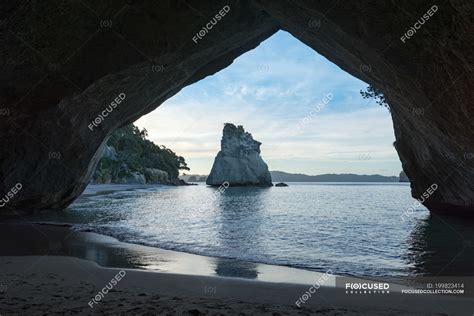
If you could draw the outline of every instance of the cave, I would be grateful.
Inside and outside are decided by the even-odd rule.
[[[0,96],[2,195],[9,198],[1,212],[25,212],[64,208],[80,195],[88,184],[108,138],[115,129],[130,123],[155,109],[183,88],[230,65],[235,58],[252,49],[279,30],[286,31],[353,76],[382,91],[390,108],[396,140],[394,145],[411,184],[412,197],[419,199],[435,183],[438,189],[422,203],[433,213],[474,217],[474,149],[472,145],[474,130],[471,118],[474,113],[472,30],[473,5],[454,1],[439,3],[433,10],[433,3],[425,1],[395,3],[378,1],[300,1],[234,0],[224,4],[219,1],[103,1],[75,1],[67,4],[57,1],[26,3],[5,0],[1,5],[2,83]],[[413,27],[428,11],[429,17],[421,26]]]

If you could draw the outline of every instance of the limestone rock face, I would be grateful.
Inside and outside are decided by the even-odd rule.
[[[138,172],[131,172],[125,176],[118,179],[118,183],[123,184],[145,184],[147,183],[144,175]]]
[[[390,108],[396,140],[395,147],[411,184],[412,196],[418,199],[435,182],[439,188],[424,203],[432,212],[474,216],[474,129],[472,121],[474,114],[474,56],[473,52],[474,34],[474,2],[456,0],[439,2],[433,16],[409,39],[404,35],[430,8],[433,13],[433,1],[318,1],[262,0],[196,1],[190,6],[187,1],[89,1],[86,7],[82,1],[29,1],[4,0],[0,4],[0,114],[0,167],[1,173],[0,194],[4,194],[20,182],[23,188],[2,210],[35,210],[64,208],[82,193],[91,178],[108,137],[116,128],[132,122],[153,110],[183,88],[230,65],[236,57],[252,49],[280,29],[285,30],[347,72],[383,91]],[[204,37],[195,37],[226,4],[231,9]],[[113,110],[104,112],[119,95],[127,95]],[[100,119],[100,113],[107,113],[106,119]]]
[[[226,123],[223,130],[223,134],[221,142],[221,149],[215,159],[211,172],[206,180],[206,184],[214,186],[219,186],[226,182],[231,186],[244,186],[248,185],[265,186],[272,186],[272,179],[267,165],[260,155],[260,147],[261,143],[253,139],[252,135],[244,130],[242,126],[236,126],[230,123]]]
[[[153,168],[146,168],[145,173],[145,177],[147,181],[147,183],[165,183],[169,182],[169,176],[167,172],[159,169]]]

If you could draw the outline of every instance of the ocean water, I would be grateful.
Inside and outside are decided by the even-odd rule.
[[[414,207],[415,200],[411,197],[409,185],[404,183],[289,183],[289,187],[256,188],[246,187],[233,187],[221,190],[203,185],[175,187],[166,186],[80,198],[64,211],[37,216],[34,220],[44,222],[69,223],[79,230],[88,230],[112,236],[122,241],[190,253],[223,258],[234,258],[245,261],[288,266],[324,272],[329,270],[336,274],[371,277],[410,277],[416,275],[474,275],[472,268],[474,224],[432,215],[422,206]]]

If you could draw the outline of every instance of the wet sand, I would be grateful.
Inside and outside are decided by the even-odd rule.
[[[362,315],[432,315],[471,315],[474,304],[472,297],[434,296],[429,297],[399,294],[396,285],[391,286],[391,294],[347,295],[344,289],[335,286],[335,277],[329,277],[298,309],[295,303],[324,274],[304,270],[212,258],[123,243],[109,237],[87,232],[76,232],[65,226],[26,224],[0,224],[0,311],[1,315],[18,314],[133,314],[236,315],[307,315],[312,314],[335,315],[347,314]],[[125,274],[110,291],[106,288],[118,273]],[[108,292],[95,303],[90,302],[104,288]]]
[[[81,232],[72,230],[68,225],[28,224],[9,223],[11,224],[0,224],[0,247],[1,255],[8,256],[69,256],[92,261],[103,267],[137,269],[168,273],[221,277],[234,277],[271,282],[287,282],[310,285],[315,280],[320,278],[325,274],[300,269],[228,259],[209,257],[121,242],[114,238],[91,232]],[[335,286],[335,279],[332,277],[326,281],[326,285]]]

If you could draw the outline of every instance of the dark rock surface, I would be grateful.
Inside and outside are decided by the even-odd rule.
[[[437,4],[438,10],[412,37],[404,42],[399,38],[434,5],[429,1],[296,1],[282,0],[228,1],[230,11],[198,42],[191,40],[224,5],[219,1],[71,1],[22,1],[6,0],[0,4],[1,87],[0,100],[1,192],[6,193],[19,182],[23,189],[4,207],[18,210],[60,208],[67,206],[82,192],[89,181],[107,138],[116,128],[129,123],[154,109],[181,89],[229,65],[236,57],[253,48],[280,28],[286,30],[349,73],[383,90],[391,111],[396,139],[395,146],[411,184],[413,198],[417,198],[435,182],[439,188],[425,203],[432,211],[457,215],[474,215],[474,126],[471,119],[474,115],[473,30],[474,3],[462,1],[445,1]],[[90,124],[122,93],[127,97],[91,129]]]
[[[410,179],[409,179],[404,171],[401,171],[399,175],[399,182],[410,182]]]
[[[288,187],[288,184],[282,182],[280,182],[274,185],[277,187]]]
[[[0,104],[3,108],[0,127],[0,146],[9,150],[2,150],[0,162],[2,174],[0,192],[6,192],[18,182],[23,184],[22,194],[18,194],[5,206],[13,209],[29,210],[63,208],[73,201],[86,187],[94,171],[107,139],[115,129],[132,122],[154,109],[185,86],[193,83],[229,65],[236,57],[253,48],[277,30],[276,23],[272,18],[249,2],[230,2],[231,10],[213,32],[209,32],[203,39],[195,43],[192,38],[224,5],[218,1],[202,2],[191,5],[174,1],[102,1],[78,1],[66,2],[54,1],[3,1],[0,8],[1,82]],[[92,130],[88,127],[122,92],[126,98]]]
[[[230,123],[226,123],[223,130],[223,135],[221,141],[221,148],[216,157],[210,173],[205,183],[212,186],[220,186],[224,183],[228,183],[231,186],[272,186],[272,179],[267,164],[262,160],[260,147],[261,143],[253,139],[252,135],[244,130],[243,126],[236,126]]]
[[[174,179],[170,181],[169,184],[176,186],[181,186],[198,185],[195,183],[188,183],[185,181],[181,179]]]

